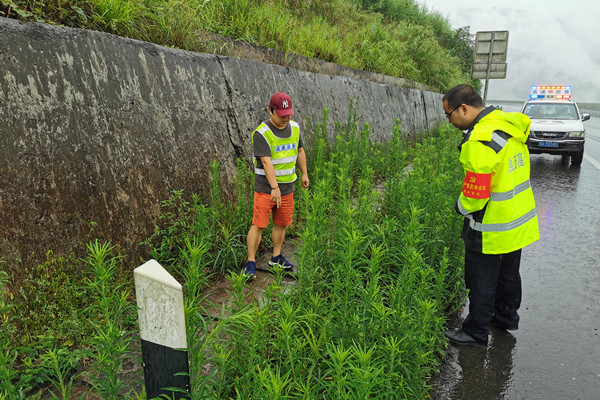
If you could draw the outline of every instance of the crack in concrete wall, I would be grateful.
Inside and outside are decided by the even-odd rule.
[[[210,163],[214,158],[222,165],[224,190],[232,193],[237,157],[244,157],[250,166],[252,154],[250,136],[254,128],[268,116],[268,100],[275,91],[286,91],[292,96],[296,117],[309,144],[312,133],[306,123],[308,117],[312,125],[322,120],[324,107],[329,109],[330,135],[334,134],[333,121],[347,122],[350,100],[359,98],[360,121],[371,125],[373,140],[385,141],[391,138],[396,117],[402,120],[400,129],[411,138],[443,119],[440,94],[344,76],[322,74],[249,60],[178,50],[98,32],[16,21],[0,17],[0,143],[0,256],[30,266],[43,261],[48,248],[61,255],[77,248],[89,232],[89,222],[96,221],[98,235],[122,246],[126,254],[136,259],[141,256],[139,243],[150,235],[161,211],[160,204],[175,190],[184,189],[186,193],[207,194],[210,183]]]

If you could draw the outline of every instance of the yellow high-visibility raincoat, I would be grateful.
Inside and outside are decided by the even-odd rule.
[[[462,191],[457,201],[456,210],[465,217],[462,236],[468,249],[486,254],[504,254],[523,248],[539,239],[538,221],[533,193],[530,182],[530,160],[526,142],[530,132],[530,120],[526,115],[519,113],[509,113],[489,108],[483,111],[473,127],[467,134],[460,148],[460,159],[466,174]]]

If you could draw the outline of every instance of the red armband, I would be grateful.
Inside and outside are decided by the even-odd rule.
[[[473,172],[467,171],[463,184],[462,193],[467,197],[475,199],[484,199],[489,198],[490,194],[490,187],[492,175],[491,173],[487,174],[478,174]]]

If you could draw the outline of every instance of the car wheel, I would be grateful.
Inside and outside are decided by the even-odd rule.
[[[571,164],[574,165],[581,165],[583,158],[584,153],[583,148],[582,150],[576,153],[573,153],[571,156]]]

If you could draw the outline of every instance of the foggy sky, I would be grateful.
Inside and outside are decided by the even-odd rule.
[[[573,100],[584,102],[600,102],[600,25],[597,21],[600,16],[600,2],[596,0],[505,0],[501,1],[483,0],[416,0],[432,11],[436,11],[448,20],[454,29],[469,25],[472,35],[479,31],[509,31],[507,58],[507,79],[493,79],[489,81],[487,99],[492,100],[525,100],[528,96],[531,85],[572,85]]]

